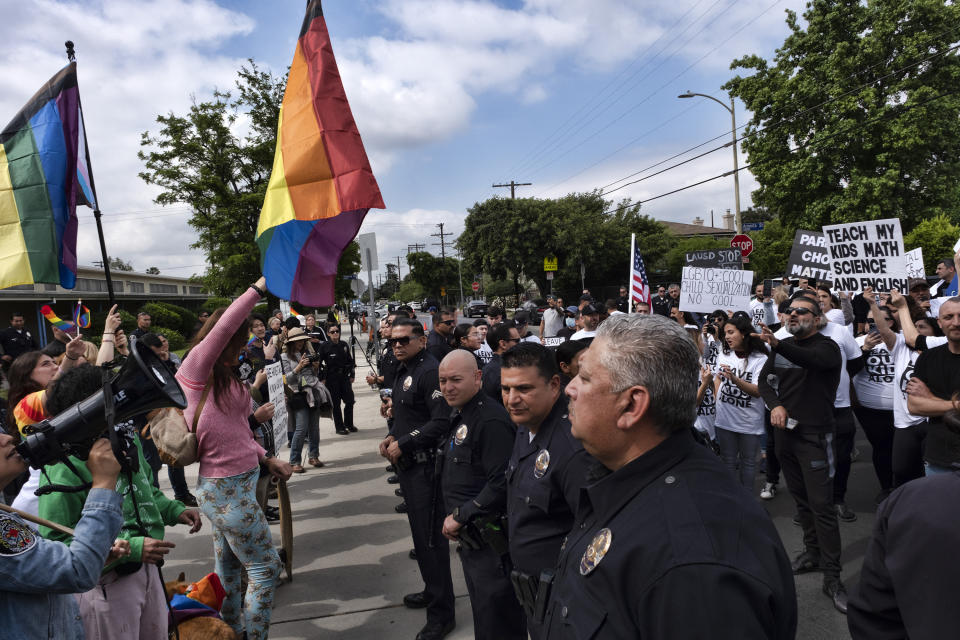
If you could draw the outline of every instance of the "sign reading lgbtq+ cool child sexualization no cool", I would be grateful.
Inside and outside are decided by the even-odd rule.
[[[892,288],[907,291],[907,277],[906,260],[900,223],[898,219],[886,219],[845,224],[830,225],[823,228],[830,257],[830,267],[833,273],[835,290],[859,294],[868,286],[879,292],[889,292]]]
[[[711,268],[684,266],[682,272],[680,311],[708,313],[718,309],[729,310],[749,310],[753,272],[748,270]]]

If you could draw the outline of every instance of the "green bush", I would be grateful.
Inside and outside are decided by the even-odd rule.
[[[151,327],[151,332],[158,334],[162,334],[168,339],[170,350],[173,351],[185,348],[187,345],[187,341],[183,335],[179,331],[154,324]]]
[[[129,335],[133,331],[137,329],[137,322],[136,315],[132,314],[124,309],[120,309],[119,313],[121,317],[121,327],[125,333]],[[104,314],[94,322],[94,325],[98,325],[100,329],[99,333],[102,334],[102,329],[104,325]]]
[[[203,303],[201,309],[212,313],[212,312],[221,307],[227,307],[232,303],[232,299],[224,297],[212,297]]]
[[[166,302],[157,302],[144,305],[144,310],[151,314],[153,323],[168,327],[172,327],[179,331],[182,335],[190,335],[197,320],[197,315],[193,312],[183,307]]]
[[[267,303],[260,303],[253,308],[252,313],[257,313],[262,315],[265,317],[269,317],[269,307]]]

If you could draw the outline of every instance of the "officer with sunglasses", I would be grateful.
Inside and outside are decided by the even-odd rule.
[[[456,325],[456,310],[450,307],[443,307],[437,312],[433,314],[433,329],[428,335],[426,348],[436,359],[439,363],[454,348],[453,341],[453,332]]]
[[[333,323],[327,327],[328,341],[320,343],[318,350],[323,367],[324,377],[323,382],[331,394],[333,420],[337,434],[345,435],[359,430],[354,426],[353,413],[355,398],[352,386],[355,376],[355,365],[348,344],[340,340],[341,326]]]

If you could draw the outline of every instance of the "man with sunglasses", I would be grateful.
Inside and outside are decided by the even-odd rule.
[[[447,307],[443,307],[438,312],[433,314],[433,328],[430,332],[427,338],[426,348],[434,357],[439,362],[453,349],[452,340],[453,333],[456,323],[456,312],[453,308]]]
[[[453,587],[450,571],[449,544],[442,534],[444,510],[438,503],[434,459],[436,448],[447,435],[450,427],[449,419],[451,411],[440,390],[438,372],[439,362],[425,349],[426,341],[422,325],[416,320],[397,318],[393,324],[388,342],[400,364],[392,391],[389,414],[394,418],[389,434],[380,444],[380,454],[397,467],[400,487],[407,505],[407,515],[413,539],[417,562],[425,587],[423,591],[406,595],[402,600],[408,608],[427,608],[427,622],[417,636],[417,640],[440,640],[455,628]]]
[[[487,343],[493,351],[492,359],[482,369],[482,387],[484,393],[499,403],[503,404],[500,384],[501,378],[502,354],[521,341],[519,332],[512,320],[506,320],[496,325],[487,332]]]
[[[354,426],[353,413],[355,398],[352,387],[355,377],[355,365],[348,344],[340,340],[341,325],[333,324],[328,326],[327,333],[328,341],[320,343],[318,351],[323,367],[324,383],[331,395],[332,411],[336,434],[345,435],[359,430]]]
[[[834,403],[843,365],[840,349],[832,339],[819,332],[822,310],[815,298],[802,295],[795,298],[787,310],[785,327],[790,336],[779,340],[764,324],[760,334],[755,334],[770,345],[771,353],[759,376],[759,390],[771,413],[771,424],[776,430],[776,453],[789,490],[796,503],[803,532],[805,550],[792,562],[794,574],[823,571],[823,591],[833,602],[838,611],[846,614],[847,596],[841,579],[841,544],[837,514],[833,502],[833,483],[836,470]]]

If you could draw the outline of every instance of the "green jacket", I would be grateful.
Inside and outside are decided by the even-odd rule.
[[[139,462],[139,469],[132,477],[141,519],[149,537],[160,540],[164,538],[164,527],[177,524],[179,516],[187,508],[181,502],[167,498],[152,482],[152,470],[144,458],[139,436],[135,439]],[[56,492],[42,495],[39,500],[39,515],[44,518],[72,528],[79,522],[87,495],[86,491],[72,493]],[[131,551],[129,556],[105,566],[104,573],[125,562],[141,562],[143,538],[140,534],[129,489],[129,483],[126,474],[120,473],[115,490],[123,499],[124,523],[117,538],[129,540]],[[48,477],[41,475],[40,488],[51,484],[76,485],[80,482],[90,482],[92,477],[84,461],[72,456],[70,460],[80,475],[79,479],[65,464],[61,463],[45,467]],[[61,541],[68,544],[73,540],[71,536],[40,526],[40,533],[44,538]]]

